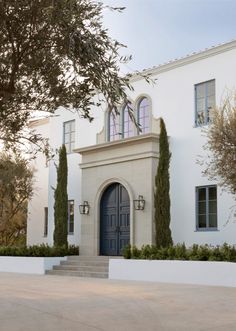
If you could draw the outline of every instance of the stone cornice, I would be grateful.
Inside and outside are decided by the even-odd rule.
[[[159,134],[150,133],[148,134],[138,135],[130,138],[122,139],[110,142],[103,143],[75,149],[74,148],[73,152],[82,154],[87,154],[95,152],[108,150],[111,149],[113,150],[123,148],[121,147],[126,147],[138,144],[139,143],[155,141],[159,140]]]
[[[99,144],[82,148],[76,149],[73,151],[82,154],[82,161],[80,164],[81,169],[98,167],[108,165],[113,165],[119,163],[132,162],[136,160],[146,159],[151,158],[158,158],[159,154],[159,135],[151,133],[142,135],[116,141]]]

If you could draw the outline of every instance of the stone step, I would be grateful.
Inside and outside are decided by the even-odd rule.
[[[103,266],[86,266],[68,265],[58,265],[53,267],[53,270],[64,270],[81,271],[98,272],[108,272],[109,267],[107,266],[109,265]]]
[[[109,263],[109,261],[74,261],[68,260],[70,261],[66,260],[68,261],[61,261],[61,265],[79,266],[92,266],[90,267],[95,266],[93,267],[99,266],[104,267],[108,265]]]
[[[108,273],[106,272],[96,272],[80,271],[62,270],[49,270],[45,272],[47,273],[45,274],[50,275],[67,276],[83,277],[100,278],[108,278]]]
[[[70,261],[109,261],[109,258],[111,257],[105,256],[68,256],[67,260]]]
[[[51,275],[69,276],[82,277],[106,278],[108,278],[109,260],[109,256],[68,256],[66,261],[61,261],[60,265],[54,266],[52,270],[47,271],[46,274]]]
[[[64,275],[80,277],[89,277],[104,278],[108,278],[109,264],[109,259],[114,258],[122,258],[120,257],[98,256],[69,256],[66,261],[61,261],[60,265],[53,267],[53,270],[45,272],[50,275]]]

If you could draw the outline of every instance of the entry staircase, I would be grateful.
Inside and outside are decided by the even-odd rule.
[[[110,256],[69,256],[66,261],[61,261],[60,265],[56,266],[51,270],[46,271],[46,274],[53,275],[72,276],[83,277],[104,278],[108,278],[109,260]]]

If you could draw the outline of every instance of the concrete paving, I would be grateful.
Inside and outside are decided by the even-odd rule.
[[[236,288],[210,287],[187,285],[180,285],[140,282],[114,281],[109,280],[54,276],[37,276],[18,274],[0,273],[0,331],[93,331],[97,330],[118,331],[214,331],[236,331]]]

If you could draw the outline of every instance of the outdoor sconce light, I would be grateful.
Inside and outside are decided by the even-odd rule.
[[[89,207],[88,201],[84,201],[83,204],[79,205],[79,208],[80,214],[88,215],[89,214],[89,210],[90,206]]]
[[[144,210],[145,205],[145,201],[142,195],[139,195],[137,200],[134,200],[134,209],[137,210]]]

